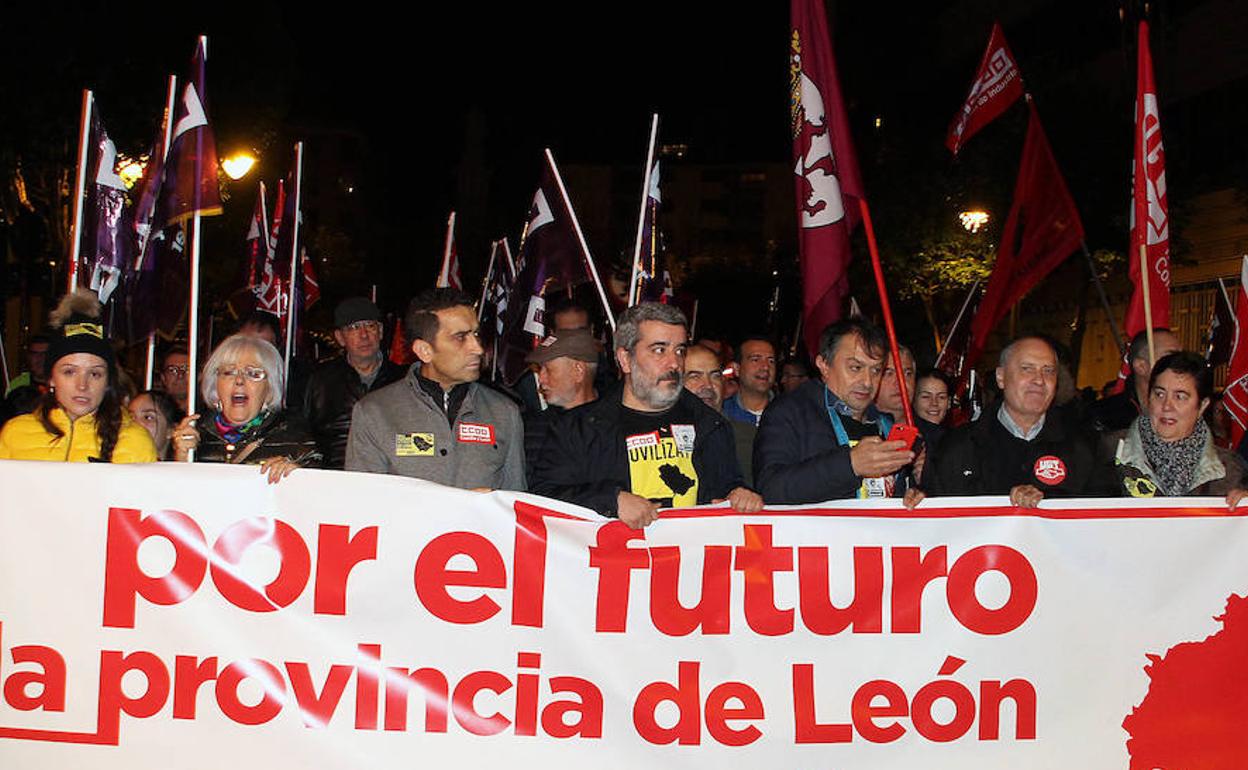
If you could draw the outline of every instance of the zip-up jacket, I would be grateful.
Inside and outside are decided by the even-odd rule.
[[[34,460],[72,462],[99,461],[100,443],[94,414],[86,415],[71,422],[64,410],[58,407],[50,413],[51,422],[64,433],[59,439],[46,431],[35,413],[20,415],[9,420],[0,431],[0,459]],[[150,434],[123,411],[118,440],[111,458],[112,463],[132,463],[155,462],[158,458]]]
[[[475,382],[466,384],[467,391],[451,425],[443,408],[417,381],[418,364],[414,364],[402,380],[368,394],[354,406],[346,453],[346,470],[409,476],[460,488],[483,488],[525,491],[524,450],[524,431],[519,409],[509,398]]]

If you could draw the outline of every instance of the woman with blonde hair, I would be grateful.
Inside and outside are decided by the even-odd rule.
[[[192,415],[175,429],[173,437],[174,460],[186,460],[193,449],[196,461],[236,464],[258,464],[273,484],[298,467],[319,467],[321,458],[310,432],[296,414],[283,409],[284,376],[281,356],[273,345],[258,337],[236,334],[221,342],[204,365],[201,377],[201,396],[210,408],[206,416]]]

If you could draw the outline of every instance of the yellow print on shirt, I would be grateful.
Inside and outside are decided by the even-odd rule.
[[[629,438],[627,442],[631,492],[654,502],[663,507],[683,507],[696,505],[698,496],[698,479],[693,463],[692,451],[681,452],[674,438],[669,436],[659,437],[658,432]]]

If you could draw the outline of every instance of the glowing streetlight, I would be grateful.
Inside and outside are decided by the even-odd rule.
[[[972,233],[976,233],[989,222],[990,217],[988,212],[981,210],[970,210],[959,213],[959,219],[963,227],[968,231]]]
[[[118,163],[117,174],[123,181],[128,189],[133,187],[142,177],[144,173],[147,159],[146,156],[138,158],[131,158],[127,156],[121,155],[118,158]]]
[[[231,179],[236,181],[248,174],[255,164],[257,160],[255,156],[247,151],[239,151],[221,161],[221,165],[227,176]]]

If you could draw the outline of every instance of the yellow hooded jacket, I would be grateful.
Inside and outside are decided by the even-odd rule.
[[[64,433],[58,438],[47,432],[35,414],[20,415],[9,420],[0,431],[0,459],[84,462],[98,458],[100,454],[100,440],[97,434],[94,414],[84,416],[71,423],[63,409],[57,408],[51,412],[51,422]],[[156,449],[149,433],[123,411],[122,422],[117,443],[112,456],[112,463],[132,463],[153,462],[157,460]]]

